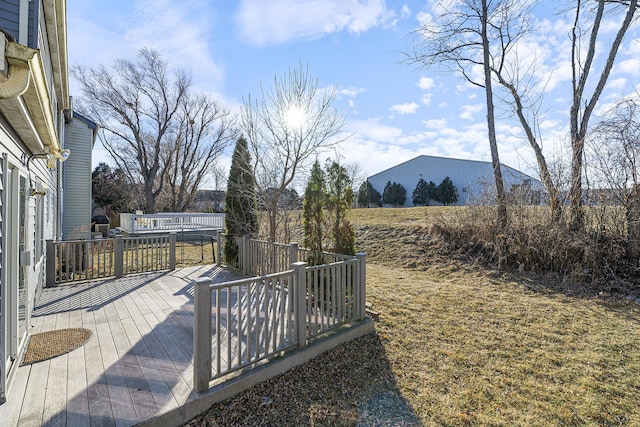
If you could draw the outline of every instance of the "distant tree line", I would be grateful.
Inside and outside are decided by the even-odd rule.
[[[458,202],[457,188],[447,175],[437,187],[433,181],[427,183],[422,177],[418,182],[412,194],[412,201],[414,205],[419,206],[429,205],[429,201],[432,200],[440,203],[446,206]]]
[[[375,206],[379,207],[386,204],[396,207],[405,205],[407,194],[406,190],[400,183],[388,181],[384,189],[382,194],[375,189],[367,179],[359,188],[357,200],[360,207],[368,207]],[[434,201],[444,205],[455,204],[458,200],[458,195],[456,187],[447,175],[438,186],[431,180],[428,184],[422,177],[418,182],[416,187],[412,193],[412,203],[417,206],[428,206],[430,201]]]

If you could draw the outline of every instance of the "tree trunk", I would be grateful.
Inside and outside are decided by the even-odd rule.
[[[496,188],[497,218],[499,228],[505,228],[507,224],[507,218],[506,199],[503,179],[502,176],[496,137],[494,108],[493,99],[493,94],[491,82],[491,76],[490,49],[487,32],[488,18],[488,11],[487,0],[482,0],[482,38],[484,61],[484,83],[486,96],[488,135],[492,160],[493,172]]]
[[[595,108],[612,69],[618,51],[624,37],[635,16],[638,0],[629,0],[628,3],[619,2],[627,7],[625,16],[608,51],[607,59],[590,98],[584,98],[584,92],[589,74],[592,70],[593,61],[596,55],[597,38],[602,22],[603,17],[606,16],[605,6],[610,3],[605,0],[599,0],[597,10],[590,31],[586,57],[583,63],[579,61],[580,55],[579,53],[584,47],[580,39],[581,29],[579,23],[581,1],[578,0],[574,25],[572,31],[572,48],[573,100],[570,112],[570,129],[572,150],[571,181],[569,200],[570,204],[569,215],[569,224],[572,229],[576,230],[584,226],[584,215],[582,207],[582,181],[584,146],[589,120]],[[587,99],[584,106],[582,105],[583,99]],[[582,108],[582,117],[579,116]]]
[[[571,230],[578,230],[582,228],[584,224],[583,206],[582,199],[582,178],[584,147],[584,139],[577,136],[572,137],[572,159],[569,196],[569,226]]]
[[[146,201],[145,214],[151,214],[155,213],[155,197],[153,189],[153,182],[147,180],[144,185],[145,191],[145,197]]]

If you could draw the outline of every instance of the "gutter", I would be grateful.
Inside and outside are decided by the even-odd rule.
[[[0,45],[4,45],[2,50],[3,56],[3,62],[6,66],[6,74],[5,81],[0,83],[0,100],[6,100],[9,104],[7,110],[19,115],[19,117],[9,116],[10,121],[17,125],[16,130],[32,152],[42,151],[47,146],[57,150],[60,146],[56,130],[56,122],[52,109],[52,105],[44,68],[39,50],[30,48],[6,39],[6,37],[0,37],[3,40]]]
[[[4,37],[0,37],[0,52],[2,52],[3,60],[1,64],[0,63],[2,73],[0,76],[0,99],[14,98],[23,94],[27,90],[30,79],[30,73],[28,68],[13,64],[6,58],[6,54],[7,41]]]

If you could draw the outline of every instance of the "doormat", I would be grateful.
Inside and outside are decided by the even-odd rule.
[[[92,334],[90,330],[83,328],[69,328],[65,329],[56,330],[35,334],[30,336],[28,346],[23,359],[21,366],[44,361],[69,352],[83,345],[91,338]]]

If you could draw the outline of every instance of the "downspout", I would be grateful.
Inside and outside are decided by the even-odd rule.
[[[0,62],[0,99],[15,98],[25,93],[29,85],[30,77],[30,72],[28,68],[25,68],[18,65],[12,64],[7,61],[6,52],[7,41],[4,36],[0,36],[0,51],[1,55]]]

